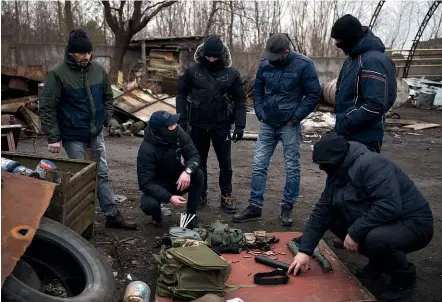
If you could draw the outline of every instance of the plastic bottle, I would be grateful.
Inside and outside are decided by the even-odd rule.
[[[148,285],[145,283],[141,281],[133,281],[127,286],[124,297],[123,302],[148,302],[150,299],[151,291]]]
[[[3,157],[1,157],[1,170],[4,171],[11,172],[17,167],[21,165],[17,162]]]

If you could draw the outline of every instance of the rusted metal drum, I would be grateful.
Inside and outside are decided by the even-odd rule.
[[[407,83],[401,78],[396,78],[397,84],[397,97],[395,102],[392,107],[394,109],[399,107],[405,103],[408,99],[409,93],[409,87]],[[337,78],[328,83],[323,86],[322,92],[324,101],[327,105],[334,106],[336,101],[336,90]]]

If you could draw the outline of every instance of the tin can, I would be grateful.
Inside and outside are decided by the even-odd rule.
[[[22,166],[17,166],[12,172],[12,173],[19,174],[25,176],[27,176],[35,178],[40,179],[40,174],[35,171],[26,167]]]
[[[4,171],[11,172],[20,165],[18,162],[2,157],[1,158],[1,170]]]
[[[148,302],[150,299],[151,291],[148,285],[145,283],[141,281],[133,281],[127,286],[124,297],[123,302]]]
[[[52,172],[56,172],[57,170],[57,169],[56,165],[52,162],[44,159],[40,161],[35,170],[35,171],[39,174],[40,178],[45,180],[47,175],[46,175],[48,171]]]

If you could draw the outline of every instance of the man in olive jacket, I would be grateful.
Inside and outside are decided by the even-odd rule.
[[[109,126],[114,125],[118,126],[118,122],[112,119],[113,111],[113,93],[105,70],[99,63],[91,61],[92,57],[92,43],[86,32],[81,29],[71,31],[65,54],[64,61],[58,63],[48,71],[43,89],[39,101],[39,110],[42,128],[48,140],[48,150],[53,153],[59,153],[62,144],[69,158],[78,159],[84,159],[86,148],[91,148],[99,151],[101,155],[99,167],[98,192],[98,198],[101,209],[106,217],[106,227],[129,229],[136,229],[136,224],[127,221],[117,209],[114,193],[109,179],[103,129],[105,124]]]

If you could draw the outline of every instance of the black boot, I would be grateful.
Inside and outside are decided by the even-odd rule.
[[[283,226],[288,227],[292,226],[293,222],[293,221],[291,217],[293,206],[285,203],[281,206],[281,213],[280,218],[282,227]]]
[[[406,269],[401,271],[397,271],[391,275],[391,281],[386,290],[381,294],[382,298],[388,301],[404,301],[408,297],[409,299],[411,295],[416,286],[416,268],[413,263],[409,263],[409,267]]]
[[[196,228],[199,228],[199,221],[197,216],[195,216],[188,224],[186,227],[187,229],[191,229],[192,230]],[[188,215],[190,215],[189,213]]]
[[[206,194],[205,192],[201,198],[200,202],[197,207],[197,210],[199,210],[205,207],[206,205],[207,207],[208,201],[208,196],[207,191]]]
[[[105,225],[106,228],[119,228],[127,230],[134,230],[138,229],[136,223],[131,222],[127,221],[119,210],[117,210],[117,214],[114,216],[106,216],[106,220]]]
[[[369,279],[378,280],[381,278],[382,274],[383,273],[381,268],[380,267],[375,265],[371,260],[367,265],[362,268],[360,268],[355,271],[355,275],[359,278],[365,278]]]
[[[226,194],[225,195],[221,195],[221,200],[220,204],[222,209],[227,213],[229,214],[233,214],[236,213],[236,206],[234,205],[234,201],[232,197],[230,195]]]
[[[240,223],[250,221],[256,220],[260,220],[261,218],[262,213],[262,209],[253,205],[249,205],[249,206],[239,213],[234,215],[232,218],[233,221],[236,222]]]

